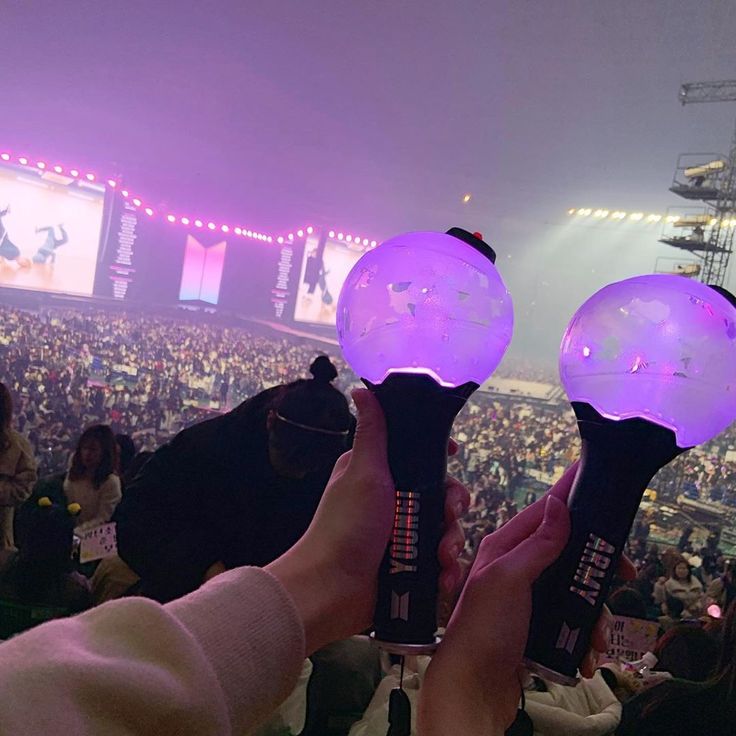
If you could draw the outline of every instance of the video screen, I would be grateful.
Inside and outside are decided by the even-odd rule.
[[[104,206],[104,188],[94,183],[78,181],[52,172],[0,164],[0,286],[90,296],[93,292]]]
[[[336,323],[337,300],[342,286],[350,270],[363,253],[363,249],[341,241],[326,238],[321,246],[320,236],[316,233],[307,238],[302,262],[294,315],[294,321],[331,325]]]

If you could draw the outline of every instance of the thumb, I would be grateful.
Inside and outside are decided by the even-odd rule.
[[[388,466],[387,445],[387,432],[384,414],[379,402],[372,392],[366,389],[355,389],[351,394],[357,408],[358,416],[351,457],[351,463],[356,463],[377,469]]]
[[[546,502],[543,520],[534,533],[528,537],[504,557],[504,561],[531,583],[535,581],[543,571],[559,557],[569,538],[570,532],[570,519],[566,504],[556,497],[549,494]]]

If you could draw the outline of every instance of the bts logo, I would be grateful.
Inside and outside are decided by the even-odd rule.
[[[557,639],[556,648],[565,650],[572,655],[580,633],[580,629],[571,629],[566,622],[563,622]]]
[[[206,249],[193,235],[188,235],[186,244],[179,298],[181,300],[198,300],[214,304],[218,303],[226,250],[226,242],[222,241]]]
[[[410,596],[409,592],[400,595],[393,591],[392,590],[391,599],[391,607],[390,618],[393,620],[399,619],[400,620],[408,621],[409,613],[409,600]]]

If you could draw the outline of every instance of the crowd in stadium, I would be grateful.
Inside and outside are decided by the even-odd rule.
[[[349,446],[354,428],[347,391],[360,383],[333,348],[292,336],[263,333],[196,315],[125,313],[92,308],[27,310],[4,305],[0,309],[0,380],[9,390],[2,410],[14,429],[4,453],[17,464],[16,477],[0,464],[4,545],[0,553],[0,607],[31,602],[71,614],[115,597],[141,595],[166,603],[197,589],[202,583],[242,564],[268,565],[290,548],[309,526],[336,458]],[[655,648],[662,670],[691,682],[705,682],[734,668],[721,654],[736,638],[736,579],[716,533],[696,548],[683,528],[679,546],[653,544],[648,517],[639,518],[627,549],[637,571],[618,581],[608,603],[614,614],[657,622],[662,635]],[[449,470],[471,493],[462,521],[467,541],[459,563],[466,574],[483,538],[529,507],[581,452],[574,416],[567,405],[549,405],[477,392],[454,425],[457,453],[449,459]],[[733,429],[685,456],[675,470],[667,468],[651,485],[664,499],[684,492],[699,500],[728,502],[736,475],[733,453],[736,437]],[[323,702],[312,693],[305,734],[345,733],[368,705],[380,677],[380,664],[357,643],[364,681],[341,706],[343,726],[330,725],[330,687],[322,683]],[[118,555],[94,563],[69,565],[71,538],[113,520],[118,524]],[[623,672],[601,674],[624,704],[620,733],[636,733],[631,724],[652,706],[646,685]],[[311,663],[331,685],[346,673],[318,652]],[[307,453],[299,449],[299,427],[311,427],[319,416],[322,435]],[[504,369],[511,378],[549,379],[548,373],[521,363]],[[3,621],[0,639],[30,625]],[[354,726],[353,736],[372,733],[365,720]]]

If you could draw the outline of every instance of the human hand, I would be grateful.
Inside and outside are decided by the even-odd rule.
[[[304,621],[308,654],[330,642],[370,628],[376,600],[378,569],[390,537],[395,507],[395,489],[388,465],[385,418],[377,399],[367,389],[358,389],[352,393],[358,412],[358,421],[352,450],[342,455],[336,463],[314,518],[307,531],[292,549],[266,568],[279,579],[291,595]],[[461,574],[458,557],[464,545],[464,534],[458,519],[466,512],[469,502],[469,492],[456,480],[449,478],[446,483],[445,530],[437,552],[441,567],[440,587],[448,591],[460,582]],[[451,442],[448,452],[456,452],[456,446]]]
[[[566,502],[577,468],[577,463],[568,469],[547,495],[527,508],[498,530],[483,540],[459,602],[449,623],[446,634],[427,672],[421,693],[419,713],[419,732],[424,736],[449,733],[451,729],[469,736],[476,734],[502,734],[514,720],[520,695],[519,677],[532,608],[532,583],[559,556],[569,537],[570,525]],[[604,613],[596,626],[591,643],[594,650],[607,651],[610,638],[610,613]],[[585,676],[592,676],[595,658],[589,654],[583,668]],[[625,577],[631,578],[633,566],[627,559],[619,571]]]

